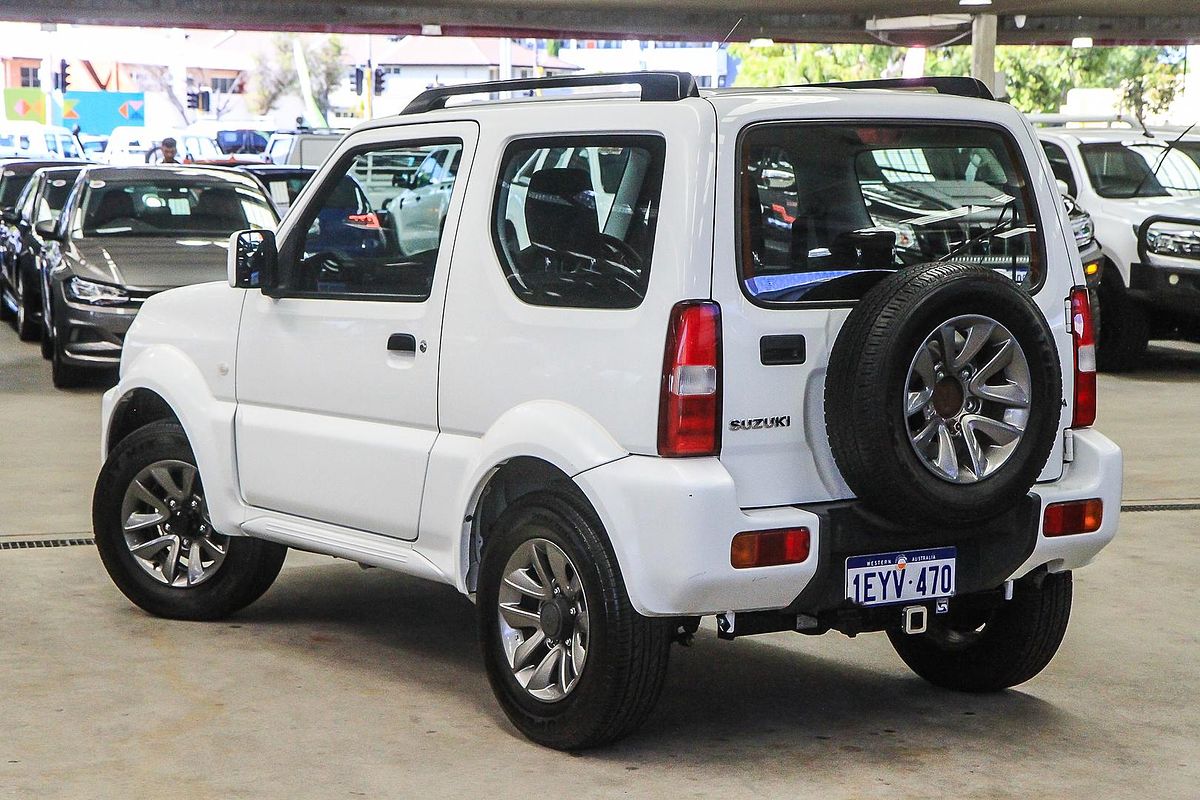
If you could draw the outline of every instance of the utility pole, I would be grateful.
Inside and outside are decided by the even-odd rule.
[[[364,88],[364,114],[366,119],[370,120],[374,118],[375,73],[373,61],[373,36],[367,33],[367,60],[365,72],[366,85]]]

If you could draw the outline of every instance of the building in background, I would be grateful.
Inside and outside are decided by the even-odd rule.
[[[445,36],[410,36],[401,37],[361,36],[345,37],[347,56],[352,63],[348,66],[366,66],[369,60],[373,68],[381,68],[384,78],[383,92],[373,100],[373,112],[376,117],[397,113],[416,95],[429,87],[516,78],[565,74],[578,71],[580,66],[512,40]],[[340,117],[362,117],[363,98],[355,95],[348,83],[333,99]]]
[[[559,57],[590,72],[619,72],[645,70],[666,70],[691,72],[701,87],[731,87],[736,77],[736,61],[719,42],[656,41],[579,39],[564,40],[558,53]]]

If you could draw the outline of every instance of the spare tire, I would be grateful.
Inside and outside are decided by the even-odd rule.
[[[1008,278],[987,268],[951,263],[937,263],[905,268],[874,286],[850,313],[832,349],[825,387],[825,417],[833,456],[848,486],[874,511],[896,523],[966,525],[999,515],[1027,493],[1044,466],[1058,432],[1062,405],[1062,381],[1057,349],[1046,320],[1029,295]]]

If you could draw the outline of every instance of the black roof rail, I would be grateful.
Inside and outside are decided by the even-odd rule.
[[[835,88],[912,90],[933,89],[936,93],[991,100],[995,99],[993,94],[982,81],[972,77],[954,76],[925,76],[927,77],[863,80],[806,84],[801,86],[831,87]]]
[[[637,84],[641,89],[641,100],[649,102],[676,101],[689,97],[698,97],[699,93],[695,79],[690,73],[669,71],[639,71],[641,72],[565,75],[463,84],[431,88],[421,93],[404,108],[401,115],[414,114],[444,108],[448,99],[453,96],[501,92]]]

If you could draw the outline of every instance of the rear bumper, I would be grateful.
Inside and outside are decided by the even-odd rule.
[[[1122,459],[1118,447],[1096,430],[1073,431],[1074,457],[1057,481],[1035,485],[1026,501],[1005,515],[980,526],[959,530],[901,529],[864,510],[855,501],[757,509],[739,509],[733,480],[717,458],[676,459],[630,456],[579,474],[574,479],[591,499],[612,542],[631,601],[640,614],[654,616],[691,616],[721,613],[787,609],[789,613],[817,613],[843,606],[844,557],[954,544],[961,550],[957,594],[993,589],[1044,565],[1053,572],[1085,566],[1116,534],[1121,492]],[[812,539],[808,560],[798,564],[735,570],[730,563],[730,544],[736,532],[807,526]],[[1041,534],[1042,511],[1048,503],[1099,497],[1104,503],[1103,525],[1097,532],[1049,539]]]

